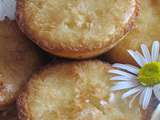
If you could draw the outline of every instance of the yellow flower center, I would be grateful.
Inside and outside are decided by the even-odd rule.
[[[140,70],[138,76],[138,80],[142,85],[147,86],[152,86],[160,83],[160,62],[152,62],[145,64]]]

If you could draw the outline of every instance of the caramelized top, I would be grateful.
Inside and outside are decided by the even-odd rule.
[[[110,65],[97,61],[89,61],[87,62],[78,62],[66,64],[51,65],[32,78],[26,90],[19,100],[19,105],[20,115],[23,119],[24,115],[26,118],[24,119],[41,120],[107,120],[130,120],[134,118],[137,120],[141,120],[142,117],[140,109],[138,104],[135,102],[131,109],[129,109],[128,104],[128,100],[121,101],[121,93],[112,93],[110,90],[112,85],[110,81],[110,76],[107,71],[111,68]]]
[[[3,21],[5,22],[0,22],[0,109],[1,109],[14,101],[17,96],[17,95],[22,87],[31,76],[34,71],[40,66],[42,60],[39,58],[41,58],[36,47],[22,34],[18,28],[17,23],[16,25],[15,21]]]
[[[25,32],[26,30],[32,38],[43,43],[43,44],[51,46],[53,48],[59,49],[66,48],[74,50],[85,49],[91,50],[95,48],[98,48],[111,46],[111,41],[114,42],[119,40],[129,28],[127,27],[131,24],[131,20],[137,12],[137,4],[138,4],[137,0],[23,0],[19,2],[18,12],[20,15],[18,18]]]
[[[128,55],[127,50],[130,49],[135,50],[139,50],[140,46],[140,44],[144,43],[148,46],[151,46],[153,41],[157,40],[160,41],[160,6],[160,1],[158,0],[142,0],[141,4],[142,8],[141,9],[141,13],[136,22],[134,30],[129,33],[115,48],[108,53],[108,57],[106,58],[110,58],[112,62],[129,63],[134,63],[130,56]]]

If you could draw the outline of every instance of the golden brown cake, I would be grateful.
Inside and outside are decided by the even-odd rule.
[[[148,46],[151,46],[153,41],[157,40],[160,41],[160,4],[160,0],[142,0],[142,6],[141,13],[135,25],[135,26],[134,30],[127,35],[118,45],[113,48],[110,52],[106,53],[105,57],[106,59],[110,59],[111,62],[129,63],[135,64],[134,61],[129,55],[127,51],[129,49],[135,50],[139,50],[140,46],[140,44],[144,43],[145,44]]]
[[[20,31],[15,21],[1,21],[0,24],[0,110],[6,107],[15,101],[16,98],[19,93],[28,79],[29,79],[34,71],[39,68],[43,61],[42,57],[39,51],[35,45],[30,41],[26,39],[26,38]]]
[[[55,64],[53,63],[49,65],[39,72],[32,77],[23,93],[19,97],[17,102],[19,115],[20,120],[134,120],[142,120],[141,109],[140,111],[139,105],[135,102],[133,106],[129,110],[128,104],[128,100],[124,100],[122,101],[120,97],[120,93],[114,93],[110,91],[112,84],[110,80],[110,75],[107,71],[112,68],[110,65],[99,61],[82,61],[80,62],[75,62]]]
[[[92,57],[100,54],[110,49],[117,44],[120,40],[127,32],[131,30],[134,21],[139,12],[139,0],[18,0],[17,5],[17,21],[19,25],[23,32],[42,48],[51,53],[52,54],[65,57],[72,58],[78,58],[76,59]]]

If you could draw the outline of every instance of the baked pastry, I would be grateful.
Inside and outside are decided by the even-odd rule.
[[[139,12],[139,0],[75,0],[30,0],[17,0],[17,21],[19,25],[23,32],[42,48],[51,53],[55,55],[71,58],[78,58],[76,59],[92,57],[100,54],[110,49],[117,44],[120,40],[126,33],[132,29],[132,25],[135,19]]]
[[[132,120],[133,118],[136,120],[141,120],[142,116],[141,111],[139,105],[135,102],[132,108],[129,109],[127,100],[122,101],[120,97],[120,93],[111,93],[110,89],[112,85],[108,71],[112,67],[108,64],[106,64],[99,61],[82,61],[80,62],[76,62],[55,64],[53,63],[49,65],[38,73],[32,77],[23,93],[19,97],[17,103],[18,107],[18,111],[20,120]]]
[[[160,5],[160,1],[158,0],[142,0],[142,6],[141,13],[135,25],[135,26],[134,30],[127,35],[121,42],[110,51],[103,56],[108,60],[112,62],[128,63],[135,64],[134,60],[130,57],[127,51],[128,50],[130,49],[135,50],[139,50],[141,44],[143,43],[150,47],[151,49],[152,42],[156,40],[160,41]]]
[[[17,96],[21,90],[23,86],[30,77],[34,71],[38,69],[43,63],[43,59],[38,48],[21,33],[15,21],[9,21],[5,20],[7,21],[1,21],[0,24],[0,110],[5,108],[9,105],[14,102]]]

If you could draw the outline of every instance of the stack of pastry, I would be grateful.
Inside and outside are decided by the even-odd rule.
[[[148,40],[160,39],[159,32],[154,29],[160,30],[159,19],[160,21],[160,7],[159,9],[160,2],[157,0],[148,0],[144,1],[136,0],[17,0],[16,21],[5,15],[5,19],[0,21],[0,112],[0,119],[7,120],[92,120],[150,120],[149,114],[147,118],[146,118],[137,101],[135,100],[132,108],[128,108],[128,100],[121,101],[121,92],[111,92],[112,83],[110,79],[112,75],[108,72],[111,68],[111,63],[115,62],[132,63],[134,64],[132,60],[127,57],[129,56],[125,53],[127,49],[132,48],[137,50],[142,41],[138,40],[146,40],[145,42],[150,45],[152,41]],[[52,62],[46,65],[49,56],[52,60],[55,55],[57,59],[49,62]],[[101,61],[97,56],[101,55],[102,54],[106,61]],[[151,16],[152,20],[148,20]]]

